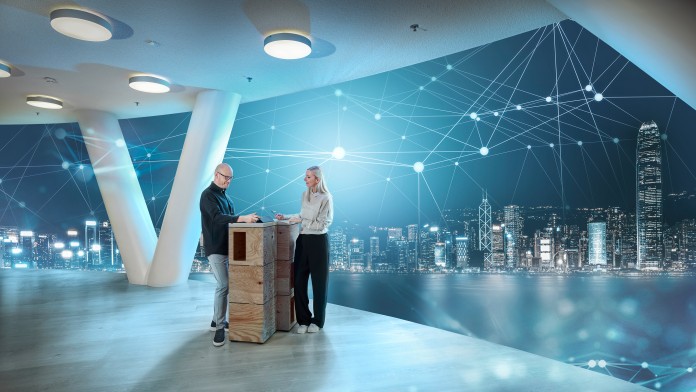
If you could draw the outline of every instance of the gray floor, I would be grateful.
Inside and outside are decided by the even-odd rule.
[[[0,391],[11,391],[358,391],[373,390],[396,391],[644,391],[648,389],[597,373],[496,344],[384,316],[329,304],[326,328],[317,334],[298,335],[293,333],[278,332],[264,344],[227,342],[221,349],[212,346],[212,333],[208,329],[212,313],[213,286],[209,283],[191,280],[182,286],[164,289],[130,285],[123,274],[75,271],[26,271],[0,270]]]

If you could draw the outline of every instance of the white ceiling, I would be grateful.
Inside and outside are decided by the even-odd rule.
[[[0,0],[0,60],[13,66],[12,77],[0,79],[0,124],[62,123],[75,121],[74,109],[96,109],[110,112],[120,119],[191,111],[197,92],[211,89],[231,91],[241,94],[243,103],[351,80],[422,62],[482,45],[566,19],[565,15],[543,0],[246,0],[90,0],[76,1]],[[114,25],[114,38],[102,43],[85,42],[61,35],[50,28],[49,13],[64,6],[89,9],[107,16]],[[264,53],[262,46],[265,35],[278,30],[293,30],[307,34],[313,42],[314,53],[305,59],[291,61],[272,58]],[[160,75],[173,82],[172,92],[165,94],[146,94],[129,89],[128,77],[142,72]],[[61,110],[36,109],[24,103],[28,94],[42,94],[62,98],[65,107]],[[415,32],[408,27],[417,23],[422,28]],[[57,83],[46,83],[45,77],[56,79]],[[148,45],[147,40],[155,40],[159,45]]]

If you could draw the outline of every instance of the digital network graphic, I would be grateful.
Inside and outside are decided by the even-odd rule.
[[[696,156],[691,151],[695,141],[696,112],[610,47],[572,21],[565,21],[494,43],[408,67],[328,87],[240,105],[224,160],[235,169],[230,193],[239,214],[269,210],[290,213],[299,211],[305,168],[321,164],[334,199],[336,221],[378,226],[445,224],[443,210],[479,206],[484,191],[495,210],[507,205],[536,206],[546,205],[565,208],[618,206],[630,210],[635,209],[636,179],[636,137],[641,124],[655,121],[663,137],[663,193],[696,193]],[[108,219],[85,147],[91,141],[73,124],[0,126],[0,226],[15,226],[21,229],[59,233],[84,225],[85,219]],[[191,113],[119,121],[155,227],[161,226]],[[693,370],[694,354],[679,353],[678,370],[666,366],[646,380],[642,361],[599,352],[574,354],[567,362],[607,373],[632,372],[647,387],[667,390],[673,378]],[[686,211],[679,218],[696,218],[696,211]],[[211,180],[214,173],[200,173]]]

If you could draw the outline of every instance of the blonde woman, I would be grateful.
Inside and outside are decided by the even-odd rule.
[[[307,190],[302,193],[301,210],[299,214],[289,215],[277,214],[275,219],[301,223],[301,230],[296,242],[296,246],[294,258],[295,268],[295,283],[296,315],[299,326],[297,330],[298,334],[319,332],[324,325],[327,300],[329,269],[329,252],[328,229],[333,219],[333,202],[320,166],[312,166],[307,169],[304,178]],[[309,308],[308,283],[310,276],[312,280],[314,316]]]

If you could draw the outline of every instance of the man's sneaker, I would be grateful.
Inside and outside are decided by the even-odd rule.
[[[224,345],[225,341],[225,330],[223,329],[217,329],[215,335],[213,342],[213,345],[217,347]]]
[[[307,329],[307,332],[310,333],[314,333],[319,332],[320,328],[316,325],[313,322],[312,325],[311,323]]]
[[[211,321],[210,327],[210,331],[214,331],[213,332],[217,330],[216,326],[216,322],[215,321]],[[225,325],[224,329],[226,330],[229,330],[229,324],[226,320]]]
[[[308,330],[308,326],[304,325],[299,325],[297,330],[297,334],[305,334]]]

